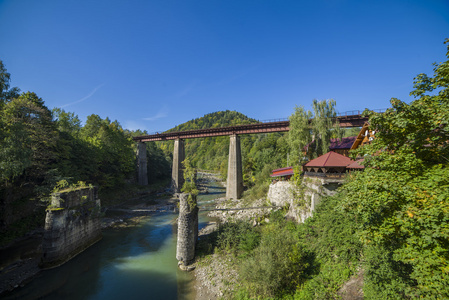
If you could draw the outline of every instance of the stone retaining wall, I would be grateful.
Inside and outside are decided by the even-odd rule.
[[[52,203],[47,212],[45,223],[45,230],[43,240],[43,250],[42,267],[47,268],[59,265],[67,261],[96,242],[101,239],[100,201],[97,196],[97,188],[80,188],[75,190],[52,194]]]

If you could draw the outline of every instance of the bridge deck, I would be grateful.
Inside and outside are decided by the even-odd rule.
[[[134,137],[133,140],[141,142],[158,141],[181,139],[202,138],[206,137],[225,136],[233,135],[265,133],[278,132],[285,132],[289,130],[289,120],[283,121],[259,123],[225,127],[203,129],[175,132],[159,133],[143,136]],[[365,117],[360,114],[346,115],[341,115],[336,118],[339,122],[341,127],[361,127],[369,119]]]

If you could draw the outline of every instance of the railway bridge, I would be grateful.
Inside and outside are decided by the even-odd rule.
[[[279,132],[288,132],[290,123],[288,119],[269,121],[257,123],[225,127],[201,129],[175,132],[157,133],[133,138],[138,144],[137,150],[138,176],[138,181],[140,185],[148,185],[146,147],[145,142],[158,141],[174,140],[174,145],[172,175],[172,188],[175,193],[179,192],[184,182],[182,164],[185,158],[184,140],[189,139],[222,136],[230,136],[227,185],[226,188],[226,198],[231,199],[236,199],[240,198],[243,191],[243,181],[241,152],[239,135],[246,134],[253,134]],[[361,127],[369,118],[362,116],[362,111],[352,111],[339,114],[335,118],[339,123],[341,127]]]

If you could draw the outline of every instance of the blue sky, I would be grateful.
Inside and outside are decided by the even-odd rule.
[[[256,119],[263,120],[289,117],[296,105],[310,106],[313,99],[336,99],[338,111],[387,108],[392,97],[409,102],[414,78],[419,73],[432,74],[432,63],[445,61],[446,46],[442,42],[449,37],[449,0],[394,1],[332,0],[301,1],[275,0],[143,0],[125,1],[103,0],[0,0],[0,57],[12,78],[11,84],[25,91],[32,91],[42,98],[49,108],[59,107],[77,114],[84,121],[91,113],[119,121],[124,128],[145,130],[149,132],[164,131],[189,120],[220,110],[236,110]]]

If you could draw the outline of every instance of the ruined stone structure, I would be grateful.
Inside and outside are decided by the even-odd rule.
[[[185,267],[192,263],[195,257],[195,248],[198,236],[198,207],[196,203],[196,196],[192,195],[193,201],[188,201],[189,194],[185,193],[181,193],[179,199],[180,199],[179,206],[180,204],[179,210],[177,240],[177,248],[176,257],[179,262],[180,269],[185,269]]]
[[[65,262],[84,250],[96,242],[101,239],[100,201],[97,196],[97,188],[80,188],[75,190],[53,194],[51,205],[47,212],[45,223],[45,230],[43,240],[43,252],[42,265],[44,268],[57,266]]]

